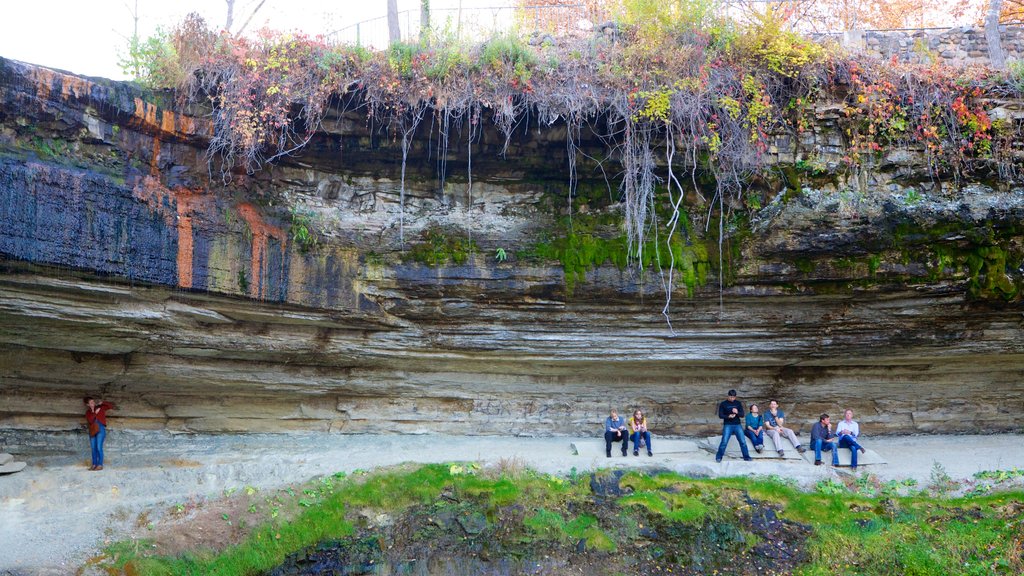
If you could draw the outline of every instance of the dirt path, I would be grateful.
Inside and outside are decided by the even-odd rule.
[[[252,435],[192,436],[150,432],[113,431],[107,441],[107,467],[101,472],[88,472],[88,446],[82,434],[51,434],[0,432],[0,451],[12,452],[30,465],[22,472],[0,479],[0,576],[70,574],[105,543],[122,539],[157,521],[176,506],[217,497],[248,486],[262,490],[302,481],[320,475],[413,462],[471,461],[490,463],[512,458],[542,472],[561,474],[604,467],[639,466],[706,476],[757,474],[777,474],[807,485],[843,471],[826,466],[816,467],[802,460],[760,460],[750,463],[729,459],[717,465],[712,454],[698,448],[696,439],[655,439],[655,456],[605,458],[601,440],[562,437],[546,438],[442,436]],[[889,463],[862,467],[883,480],[913,478],[926,485],[936,461],[955,479],[968,478],[980,470],[1024,468],[1024,435],[879,437],[864,442]]]

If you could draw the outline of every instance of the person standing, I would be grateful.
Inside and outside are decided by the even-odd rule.
[[[92,464],[89,470],[102,470],[104,458],[103,445],[105,440],[107,423],[106,412],[117,408],[111,403],[102,401],[97,404],[95,398],[87,397],[82,400],[86,406],[85,416],[87,421],[90,441]]]
[[[718,409],[718,416],[723,420],[723,427],[722,438],[716,454],[716,462],[721,462],[730,437],[735,436],[740,445],[743,458],[746,462],[752,460],[749,454],[743,431],[743,424],[745,415],[742,403],[737,400],[736,390],[730,389],[727,394],[727,399],[720,403]]]
[[[621,450],[622,456],[627,456],[629,436],[627,433],[627,428],[626,421],[618,415],[616,410],[611,410],[610,415],[605,422],[605,430],[604,435],[606,443],[606,457],[611,457],[611,448],[613,442],[622,442],[622,448]]]
[[[798,440],[793,430],[784,426],[785,420],[785,413],[780,409],[777,400],[770,400],[769,409],[764,415],[764,424],[768,435],[772,440],[780,457],[784,457],[784,450],[782,447],[781,437],[785,435],[800,454],[804,453],[805,449]]]
[[[859,431],[859,426],[857,422],[853,420],[853,410],[847,409],[844,414],[844,419],[837,424],[836,431],[838,438],[838,448],[849,448],[851,452],[851,469],[856,471],[858,466],[858,452],[863,454],[866,450],[858,443]]]
[[[749,407],[749,411],[745,418],[745,422],[744,433],[751,441],[757,454],[763,452],[763,442],[764,424],[763,417],[759,412],[759,408],[757,404],[753,403]]]
[[[831,432],[830,418],[828,414],[822,414],[817,423],[813,425],[811,432],[811,442],[815,452],[815,465],[822,465],[821,455],[822,451],[832,451],[832,466],[838,466],[838,453],[836,447],[836,435]]]
[[[637,409],[629,420],[629,427],[631,431],[631,437],[633,444],[633,456],[639,456],[639,446],[642,439],[645,444],[648,456],[653,456],[651,445],[651,437],[645,416],[641,410]]]

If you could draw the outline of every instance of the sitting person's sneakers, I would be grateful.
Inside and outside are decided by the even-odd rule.
[[[802,454],[806,452],[806,450],[802,445],[798,445],[797,447],[796,445],[796,451],[797,449],[798,453]]]
[[[815,460],[814,464],[817,466],[819,466],[823,464],[824,463],[820,460]]]
[[[781,457],[785,457],[785,453],[784,450],[778,450],[778,456]]]
[[[754,447],[755,451],[760,454],[763,450],[763,445],[759,445]]]
[[[634,456],[639,456],[639,452],[638,450],[634,450],[633,453]]]
[[[867,451],[862,447],[859,448],[860,453],[864,454]]]
[[[747,456],[742,459],[745,461],[751,461],[753,460],[752,457],[748,456]]]
[[[647,453],[649,457],[652,457],[653,455],[654,454],[650,451],[647,452]]]

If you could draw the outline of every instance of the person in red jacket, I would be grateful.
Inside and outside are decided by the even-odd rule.
[[[102,470],[104,457],[103,448],[106,432],[106,411],[116,409],[112,403],[102,402],[97,403],[95,399],[87,396],[84,400],[86,407],[86,411],[85,415],[87,420],[90,438],[90,443],[92,455],[92,465],[88,470]]]

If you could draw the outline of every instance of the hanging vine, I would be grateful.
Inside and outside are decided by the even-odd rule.
[[[874,161],[883,147],[924,147],[934,177],[955,180],[978,169],[1020,175],[1020,159],[1005,148],[1001,125],[987,113],[986,92],[1021,93],[1016,86],[985,71],[859,62],[786,31],[771,13],[743,28],[706,9],[663,13],[655,2],[641,2],[650,13],[630,20],[612,37],[560,41],[560,46],[530,46],[513,36],[499,36],[468,50],[452,39],[438,36],[418,45],[397,45],[380,54],[300,36],[265,32],[252,39],[215,34],[200,20],[191,16],[172,35],[180,70],[159,77],[182,78],[178,94],[188,102],[209,102],[214,129],[209,151],[225,175],[238,167],[250,172],[305,145],[317,130],[332,96],[367,107],[368,121],[395,135],[401,146],[399,243],[405,245],[406,166],[411,142],[426,113],[437,126],[438,187],[444,193],[452,130],[457,127],[466,137],[468,214],[473,204],[473,144],[486,117],[504,138],[501,154],[506,154],[519,125],[566,129],[567,197],[572,218],[579,179],[578,158],[587,157],[618,192],[628,258],[640,271],[652,265],[661,274],[666,300],[662,312],[667,321],[678,272],[686,272],[688,289],[694,282],[693,260],[698,257],[691,221],[703,220],[704,232],[717,238],[719,300],[722,305],[728,212],[744,208],[744,183],[766,169],[770,142],[783,133],[799,139],[818,100],[839,104],[838,126],[847,141],[843,169],[854,171]],[[580,144],[589,137],[606,143],[605,159],[583,154]],[[605,165],[619,165],[619,174],[605,172]]]

